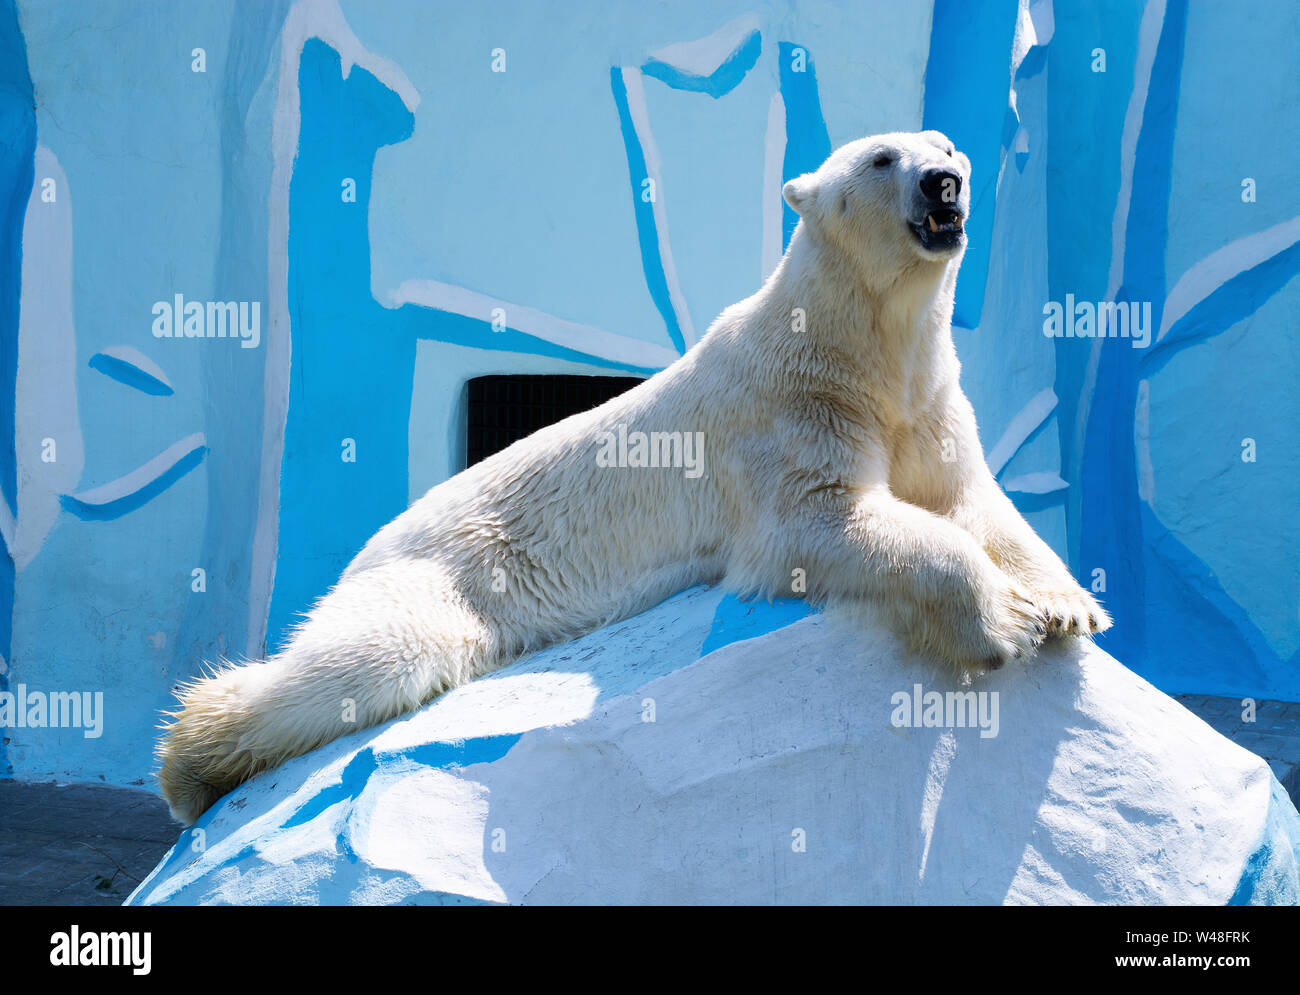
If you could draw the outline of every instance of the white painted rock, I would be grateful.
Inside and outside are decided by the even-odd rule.
[[[1033,662],[983,678],[969,689],[983,693],[969,722],[927,711],[925,693],[963,690],[923,660],[906,663],[897,643],[866,619],[845,614],[808,614],[800,603],[743,604],[715,589],[696,588],[620,624],[529,658],[440,698],[416,714],[355,734],[263,775],[224,798],[184,835],[127,904],[259,903],[1225,903],[1297,901],[1300,818],[1263,760],[1237,746],[1103,652],[1085,642],[1054,643]]]

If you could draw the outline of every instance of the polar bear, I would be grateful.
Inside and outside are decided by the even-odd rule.
[[[191,824],[215,799],[255,774],[352,731],[390,719],[527,653],[635,614],[692,585],[717,582],[744,596],[869,600],[909,647],[970,676],[1031,654],[1046,637],[1093,634],[1110,626],[1109,617],[1016,511],[986,467],[971,405],[961,391],[950,323],[970,201],[970,162],[943,134],[930,131],[865,137],[837,149],[819,169],[787,182],[782,195],[800,217],[786,254],[758,293],[724,310],[697,345],[663,371],[602,406],[553,424],[435,487],[369,541],[278,653],[264,662],[224,667],[184,687],[159,750],[162,791],[178,821]]]

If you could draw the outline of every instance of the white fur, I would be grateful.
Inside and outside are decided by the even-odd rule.
[[[836,151],[818,171],[788,182],[784,196],[802,217],[781,264],[755,295],[723,311],[697,346],[664,371],[601,407],[551,425],[436,487],[375,535],[311,612],[285,650],[265,662],[227,668],[182,689],[180,709],[160,748],[162,789],[177,819],[189,824],[222,794],[255,774],[349,732],[386,720],[534,650],[639,612],[691,584],[720,582],[741,593],[776,596],[807,595],[873,601],[910,646],[970,674],[1030,653],[1046,635],[1100,631],[1110,624],[1105,614],[1013,508],[985,466],[971,406],[960,390],[950,324],[956,276],[964,244],[943,252],[925,250],[908,226],[925,217],[916,187],[926,168],[950,168],[965,180],[954,208],[968,214],[969,162],[937,131],[863,138]],[[703,432],[704,475],[693,480],[681,468],[600,468],[595,459],[602,432]],[[805,315],[806,329],[796,331],[796,308]]]

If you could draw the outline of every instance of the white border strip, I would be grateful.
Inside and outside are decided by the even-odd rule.
[[[458,286],[431,280],[404,280],[390,295],[394,308],[408,303],[491,322],[493,309],[502,308],[509,327],[547,342],[614,362],[657,370],[666,367],[679,358],[675,350],[557,317],[534,308],[505,301]]]
[[[269,323],[266,338],[263,429],[257,517],[250,570],[249,613],[246,654],[253,659],[263,654],[276,566],[281,469],[287,413],[291,348],[288,294],[289,189],[300,130],[298,74],[301,53],[309,37],[327,41],[340,55],[344,79],[354,65],[363,64],[374,76],[399,95],[408,109],[414,112],[421,98],[397,64],[366,51],[348,26],[336,0],[297,0],[286,16],[281,32],[279,73],[272,136],[273,167],[269,199],[268,264]]]
[[[133,494],[154,482],[192,452],[206,445],[205,435],[201,432],[192,434],[176,442],[137,468],[103,485],[72,496],[76,501],[87,505],[102,506]]]
[[[764,175],[762,190],[762,226],[761,279],[765,282],[779,264],[783,254],[783,164],[787,142],[784,100],[780,92],[774,92],[770,102],[765,139]]]
[[[664,185],[662,181],[662,161],[650,124],[644,89],[644,76],[636,67],[622,67],[621,71],[627,97],[630,118],[639,141],[649,177],[654,180],[655,188],[652,210],[655,219],[659,254],[672,307],[687,350],[698,340],[679,283],[671,250],[664,201]],[[634,192],[639,196],[639,184],[634,184]]]
[[[1042,425],[1056,408],[1058,399],[1052,388],[1046,388],[1030,400],[1011,420],[998,441],[990,451],[986,459],[989,469],[995,476],[1000,473],[1030,435]]]
[[[1172,326],[1198,304],[1216,291],[1232,278],[1278,254],[1300,240],[1300,215],[1256,233],[1241,237],[1213,252],[1189,268],[1167,294],[1157,341],[1163,339]]]

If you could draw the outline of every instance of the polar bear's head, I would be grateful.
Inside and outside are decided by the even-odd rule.
[[[945,264],[961,254],[966,244],[965,223],[969,213],[970,160],[940,131],[893,133],[859,139],[836,150],[816,171],[788,181],[783,188],[783,197],[820,239],[837,247],[857,263],[870,284],[889,282],[919,263]]]

